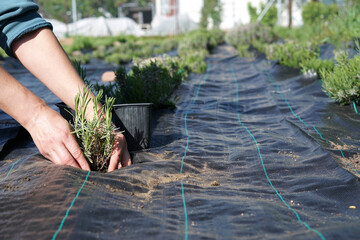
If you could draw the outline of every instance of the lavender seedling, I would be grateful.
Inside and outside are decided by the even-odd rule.
[[[115,133],[116,129],[111,120],[112,118],[112,109],[115,99],[111,98],[105,97],[105,104],[99,108],[98,106],[103,93],[100,89],[99,93],[92,99],[94,106],[94,116],[90,120],[86,118],[86,111],[91,101],[90,94],[90,89],[84,86],[84,89],[77,94],[75,98],[75,115],[73,116],[74,122],[70,123],[78,143],[86,158],[89,163],[91,170],[94,170],[103,172],[107,170],[110,158],[112,153],[112,149],[115,139]]]

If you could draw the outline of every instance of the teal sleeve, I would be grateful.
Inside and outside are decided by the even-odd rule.
[[[52,29],[52,25],[44,20],[37,12],[39,8],[36,3],[32,0],[0,0],[0,45],[10,57],[15,57],[13,52],[11,48],[13,41],[19,38],[23,35],[30,32],[40,28],[47,27]]]

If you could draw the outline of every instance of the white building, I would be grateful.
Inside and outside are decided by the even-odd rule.
[[[156,14],[152,26],[155,31],[154,33],[161,33],[164,29],[164,34],[168,34],[190,30],[199,26],[201,15],[201,8],[202,10],[204,0],[155,0],[156,10]],[[288,26],[288,13],[287,6],[288,0],[220,0],[222,7],[222,22],[220,26],[221,29],[229,29],[238,24],[246,24],[250,22],[250,18],[248,10],[248,4],[249,2],[259,10],[261,2],[265,4],[272,2],[276,6],[280,6],[281,12],[281,18],[279,23],[284,26]],[[293,26],[297,26],[302,24],[301,13],[301,7],[310,0],[293,0],[292,17]],[[177,10],[179,15],[176,16]]]
[[[192,30],[198,28],[200,20],[201,15],[201,11],[203,4],[203,0],[156,0],[155,3],[156,9],[156,13],[151,25],[152,25],[152,29],[150,34],[159,35],[175,34]]]

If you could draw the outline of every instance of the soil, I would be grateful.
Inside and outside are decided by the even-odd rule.
[[[329,141],[331,144],[333,149],[338,150],[352,150],[356,149],[356,147],[352,145],[342,144],[344,145],[333,143],[335,142]]]
[[[294,160],[298,159],[299,157],[299,155],[297,155],[290,151],[291,152],[288,152],[284,151],[285,152],[278,151],[278,154],[281,155],[292,158]]]
[[[353,169],[356,169],[357,171],[356,173],[358,177],[360,177],[360,173],[359,175],[360,169],[360,154],[356,153],[351,157],[347,158],[343,158],[343,160],[346,164],[346,166],[345,168],[352,172],[353,172]],[[348,165],[350,164],[352,167],[352,168]]]

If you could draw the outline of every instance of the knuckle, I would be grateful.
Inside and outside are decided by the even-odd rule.
[[[69,156],[65,156],[67,157],[64,157],[61,164],[64,165],[72,165],[73,161],[73,159]]]
[[[79,159],[82,158],[82,151],[78,148],[74,148],[76,149],[73,149],[71,153],[75,159]]]
[[[70,132],[71,131],[65,130],[61,130],[59,133],[59,137],[62,139],[67,139],[72,136]]]
[[[119,140],[124,141],[125,140],[125,136],[124,135],[120,133],[118,136]]]

